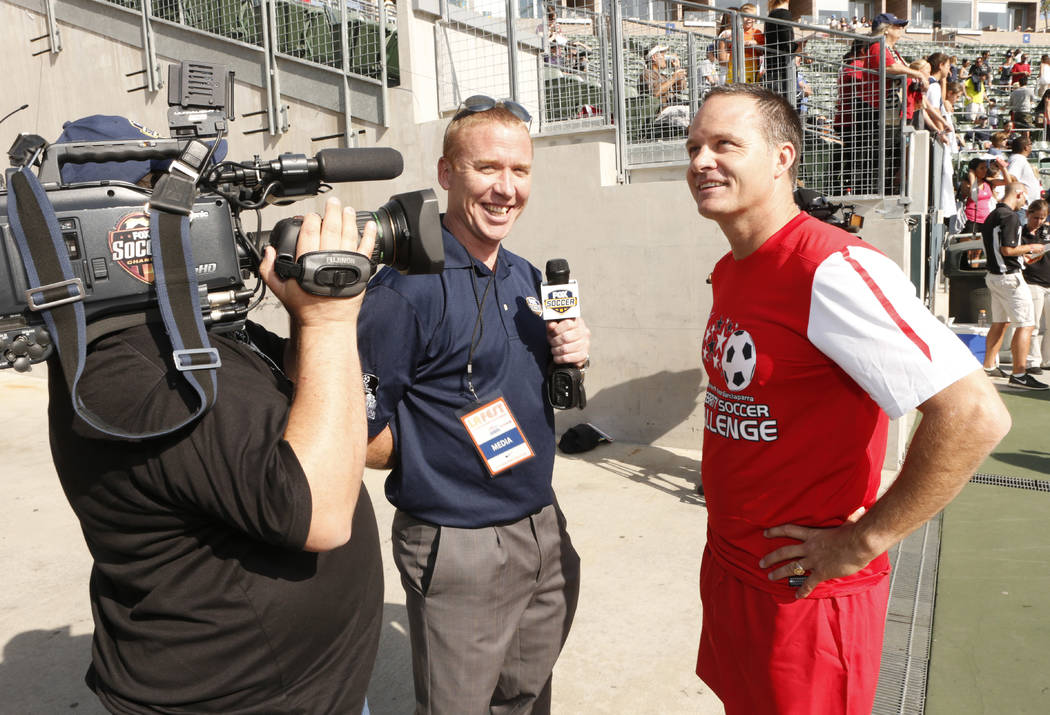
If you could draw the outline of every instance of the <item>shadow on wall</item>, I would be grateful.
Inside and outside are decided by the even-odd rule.
[[[0,664],[0,691],[3,695],[2,711],[14,713],[45,713],[70,712],[103,715],[106,711],[83,681],[91,658],[92,635],[71,636],[69,625],[54,629],[26,631],[15,636],[3,647],[3,660]]]
[[[573,410],[557,414],[559,435],[580,422],[592,422],[617,440],[640,444],[651,444],[687,421],[697,411],[695,425],[691,426],[691,435],[679,431],[675,446],[699,448],[703,426],[702,410],[698,411],[698,399],[704,388],[704,374],[702,369],[696,368],[677,372],[665,370],[650,375],[607,387],[588,397],[588,405],[583,413]]]

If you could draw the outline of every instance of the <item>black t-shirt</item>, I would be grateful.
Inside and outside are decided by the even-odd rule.
[[[216,404],[197,423],[175,434],[136,443],[103,438],[74,416],[58,364],[51,363],[49,420],[52,452],[58,474],[94,560],[90,589],[95,629],[92,664],[86,681],[113,712],[354,713],[361,711],[377,648],[381,622],[383,580],[377,527],[370,500],[362,485],[349,545],[322,554],[302,552],[311,519],[311,494],[302,467],[283,436],[293,388],[279,369],[281,340],[255,326],[248,327],[255,345],[270,356],[265,360],[251,345],[228,337],[210,336],[221,357]],[[85,402],[109,423],[133,428],[158,417],[183,415],[195,402],[174,373],[162,327],[141,326],[99,339],[90,352],[79,390]]]
[[[1050,259],[1044,255],[1025,267],[1025,282],[1050,288]],[[1035,243],[1050,244],[1050,226],[1043,224],[1033,232],[1025,225],[1022,231],[1022,243]]]
[[[995,274],[1015,273],[1021,270],[1020,256],[1003,256],[1000,247],[1015,247],[1020,244],[1021,224],[1017,212],[1000,202],[992,212],[987,217],[981,228],[986,256],[986,265],[989,272]]]
[[[769,56],[784,56],[793,54],[795,50],[794,45],[794,31],[792,26],[775,22],[767,21],[764,26],[765,50]],[[768,17],[775,20],[785,20],[790,22],[792,18],[788,8],[779,8],[769,12]]]

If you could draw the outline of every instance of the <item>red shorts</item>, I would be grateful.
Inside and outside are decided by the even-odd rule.
[[[720,697],[728,714],[760,715],[764,713],[810,715],[814,713],[871,715],[878,678],[890,580],[884,577],[872,589],[852,595],[780,602],[773,594],[748,586],[727,572],[706,548],[701,569],[702,628],[696,674]]]

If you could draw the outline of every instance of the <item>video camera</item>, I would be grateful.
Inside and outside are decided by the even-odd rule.
[[[392,148],[326,149],[314,156],[286,153],[273,160],[223,161],[212,165],[209,160],[233,118],[233,74],[214,64],[185,62],[169,67],[168,92],[170,138],[48,144],[34,135],[21,135],[9,153],[13,166],[39,167],[37,176],[56,215],[74,275],[83,285],[81,298],[91,338],[91,324],[132,315],[160,321],[150,234],[150,204],[159,209],[162,182],[181,172],[193,192],[189,236],[199,288],[202,319],[209,329],[236,329],[262,298],[266,287],[260,279],[250,288],[244,282],[257,274],[263,246],[272,239],[268,231],[244,232],[240,213],[274,204],[283,205],[330,190],[330,183],[392,179],[402,173],[402,156]],[[374,219],[379,229],[374,253],[349,266],[333,252],[315,252],[296,276],[306,289],[325,295],[352,295],[361,291],[378,264],[387,264],[405,273],[439,273],[443,267],[444,253],[437,198],[430,188],[393,196],[380,210],[356,212],[359,229]],[[30,285],[8,218],[9,192],[0,190],[0,367],[24,371],[50,356],[51,342]],[[118,180],[64,182],[63,165],[111,162],[158,162],[174,161],[153,189]],[[292,232],[286,219],[272,237],[279,254],[294,265],[298,224]],[[181,159],[195,147],[208,153],[197,176],[187,170]],[[211,147],[200,141],[214,137]]]
[[[799,187],[794,190],[794,199],[797,206],[814,217],[820,220],[854,234],[859,232],[864,223],[864,217],[856,211],[857,205],[831,202],[824,196],[815,190]]]

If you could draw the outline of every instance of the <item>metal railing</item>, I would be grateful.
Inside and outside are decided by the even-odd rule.
[[[881,196],[901,193],[903,156],[901,84],[886,76],[883,51],[874,51],[880,66],[872,67],[850,55],[850,48],[866,51],[873,42],[884,49],[884,40],[706,6],[682,2],[665,2],[664,17],[695,18],[694,22],[669,23],[623,16],[624,4],[612,1],[604,14],[549,6],[542,25],[543,52],[540,64],[543,110],[539,132],[565,131],[587,126],[616,126],[620,178],[627,181],[633,169],[686,162],[684,140],[690,120],[711,87],[726,82],[756,82],[782,94],[801,113],[804,130],[799,179],[806,185],[828,195]],[[796,40],[805,40],[805,48],[751,45],[754,29],[772,21],[793,28]]]
[[[387,123],[385,88],[399,82],[398,45],[396,19],[383,0],[173,0],[98,0],[142,13],[143,44],[147,57],[143,73],[146,78],[145,90],[155,91],[163,85],[153,47],[153,23],[157,21],[173,23],[263,49],[267,81],[267,130],[274,135],[288,130],[287,117],[280,96],[279,57],[292,58],[338,71],[346,77],[380,85],[382,89],[382,122]],[[350,93],[348,84],[344,82],[343,101],[346,118],[346,136],[350,135]]]

